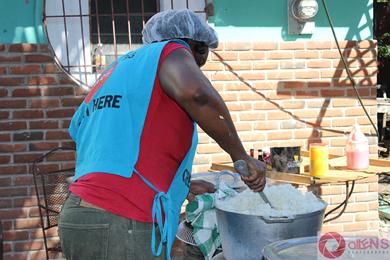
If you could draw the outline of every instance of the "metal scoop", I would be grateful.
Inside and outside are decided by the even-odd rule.
[[[246,177],[250,175],[247,164],[244,160],[238,160],[234,162],[234,167],[240,175]],[[270,205],[271,208],[274,208],[268,199],[264,192],[258,192],[262,199],[265,203]]]

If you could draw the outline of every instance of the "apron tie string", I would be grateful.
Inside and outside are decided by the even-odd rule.
[[[156,192],[152,208],[152,222],[153,220],[152,229],[152,233],[151,246],[152,252],[154,256],[158,256],[161,254],[162,250],[163,243],[167,243],[168,231],[168,225],[169,221],[168,220],[169,216],[168,211],[169,213],[169,198],[167,194],[158,190],[154,185],[145,178],[134,168],[134,172],[151,188]],[[155,225],[157,219],[158,229],[161,235],[161,239],[156,250],[156,230]],[[162,216],[165,212],[165,217],[164,222]]]
[[[161,237],[157,250],[156,249],[156,229],[154,223],[152,226],[152,235],[151,244],[152,252],[154,256],[158,256],[161,254],[162,250],[163,243],[167,242],[168,231],[168,227],[169,219],[168,221],[169,214],[166,213],[169,211],[169,200],[168,195],[162,192],[158,192],[155,196],[154,199],[152,211],[152,220],[155,224],[157,219],[157,224]],[[165,219],[162,218],[163,213],[165,213]]]

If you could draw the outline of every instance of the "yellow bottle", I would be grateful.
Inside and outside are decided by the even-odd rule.
[[[329,169],[328,160],[328,148],[326,144],[322,143],[314,143],[310,144],[310,175],[313,176],[318,177],[325,176],[327,173]]]

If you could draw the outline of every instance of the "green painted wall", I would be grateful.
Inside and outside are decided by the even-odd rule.
[[[42,0],[0,0],[0,43],[46,43],[46,38],[43,33],[42,24]]]
[[[322,4],[322,0],[318,0],[320,5],[320,11],[316,18],[316,28],[313,35],[305,36],[292,36],[287,34],[287,0],[213,0],[215,7],[215,16],[210,18],[210,22],[218,32],[221,41],[268,41],[312,39],[313,40],[328,40],[332,39],[331,33]],[[0,0],[0,43],[45,43],[46,41],[43,31],[42,24],[42,0]],[[333,20],[336,28],[337,35],[340,40],[346,39],[350,40],[373,39],[372,23],[373,13],[373,7],[372,0],[326,0]]]
[[[319,12],[315,18],[316,26],[314,34],[306,36],[292,36],[287,34],[288,28],[288,15],[287,0],[214,0],[215,16],[209,19],[218,33],[220,38],[224,40],[238,40],[242,41],[253,40],[261,40],[270,41],[303,39],[322,40],[328,40],[332,39],[332,35],[321,0],[317,0],[319,4]],[[373,22],[373,0],[326,0],[327,5],[335,27],[337,36],[341,40],[350,40],[373,39],[373,34],[372,26]]]

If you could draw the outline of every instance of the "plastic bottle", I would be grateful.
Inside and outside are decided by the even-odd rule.
[[[250,149],[250,155],[253,159],[254,157],[254,149]]]
[[[365,169],[369,167],[369,152],[368,139],[360,129],[359,125],[355,124],[352,129],[348,138],[346,146],[347,162],[347,168],[349,169],[356,170]]]
[[[268,171],[272,170],[271,153],[271,151],[269,147],[263,147],[262,151],[263,151],[262,157],[264,162],[266,163],[266,167]]]

